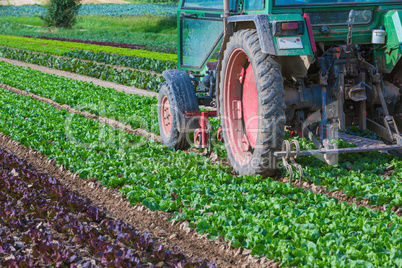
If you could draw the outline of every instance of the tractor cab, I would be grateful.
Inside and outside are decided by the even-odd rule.
[[[159,92],[159,123],[163,142],[176,149],[183,148],[188,142],[188,132],[195,132],[194,141],[199,148],[207,148],[210,144],[210,132],[209,117],[219,116],[222,126],[219,132],[225,144],[231,165],[238,174],[244,174],[269,176],[275,172],[280,158],[286,167],[291,170],[288,160],[295,164],[294,159],[302,155],[320,155],[330,164],[335,164],[338,153],[384,150],[400,155],[402,143],[400,131],[402,127],[402,108],[401,101],[402,79],[402,2],[398,0],[377,1],[373,0],[227,0],[221,1],[181,0],[178,9],[178,69],[163,72],[166,82]],[[342,131],[351,126],[358,126],[363,130],[368,129],[378,134],[388,145],[379,148],[374,147],[368,148],[339,149],[331,142],[338,130]],[[285,141],[285,127],[291,134],[310,138],[318,150],[301,151],[297,140]],[[199,106],[210,107],[210,111],[200,111]]]

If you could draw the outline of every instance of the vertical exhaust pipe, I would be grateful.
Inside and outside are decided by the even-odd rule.
[[[223,0],[224,4],[224,18],[225,18],[229,17],[230,13],[230,7],[229,0]]]

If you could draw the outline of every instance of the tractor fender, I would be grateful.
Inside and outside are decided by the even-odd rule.
[[[230,23],[252,21],[254,22],[259,38],[261,50],[264,53],[271,55],[277,55],[277,54],[271,32],[268,15],[262,14],[257,14],[255,15],[243,15],[233,16],[228,18],[228,23]]]
[[[198,121],[193,118],[185,118],[185,111],[199,111],[198,102],[194,87],[188,74],[183,70],[165,70],[162,74],[168,84],[173,97],[175,99],[176,107],[173,107],[180,116],[176,117],[179,132],[191,132],[200,127]]]
[[[229,41],[234,31],[233,27],[234,23],[239,22],[252,22],[255,24],[256,28],[259,38],[260,45],[262,52],[271,55],[277,55],[277,54],[270,28],[268,15],[262,14],[258,14],[254,15],[241,15],[233,16],[223,19],[227,19],[227,23],[223,23],[227,26],[220,50],[218,64],[216,70],[216,83],[217,87],[216,92],[216,99],[219,99],[220,90],[219,86],[221,77],[220,76],[220,72],[222,67],[221,62],[223,58],[224,51],[226,50],[226,45]],[[220,112],[219,103],[217,101],[217,105],[218,117]]]

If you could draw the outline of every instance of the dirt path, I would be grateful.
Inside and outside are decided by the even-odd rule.
[[[108,88],[112,88],[118,91],[122,91],[126,93],[140,95],[149,97],[153,97],[159,95],[155,92],[151,92],[146,90],[135,88],[114,83],[86,76],[76,74],[69,72],[54,69],[46,67],[10,59],[0,57],[0,61],[4,61],[8,63],[13,64],[17,66],[28,67],[32,69],[47,73],[65,77],[80,81],[91,82],[96,85]]]
[[[11,5],[15,6],[28,5],[42,5],[47,3],[49,1],[45,0],[0,0],[0,5]],[[81,3],[86,4],[125,4],[129,3],[128,1],[120,0],[85,0]]]

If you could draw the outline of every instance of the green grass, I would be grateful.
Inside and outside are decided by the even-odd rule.
[[[39,26],[44,26],[42,20],[38,17],[21,17],[5,16],[1,16],[1,21],[4,22],[13,22],[24,25]]]
[[[171,54],[161,53],[143,50],[122,48],[118,47],[104,46],[90,44],[86,44],[74,42],[59,41],[53,40],[48,40],[32,38],[15,36],[5,35],[0,35],[0,44],[4,46],[23,49],[27,49],[35,51],[38,46],[42,49],[43,45],[48,45],[54,48],[64,48],[86,50],[97,52],[103,52],[130,56],[150,58],[159,60],[172,61],[177,61],[177,55]],[[32,48],[26,48],[27,44],[32,44]],[[44,52],[42,51],[37,51],[40,52]]]
[[[18,17],[2,16],[0,23],[0,33],[5,34],[20,36],[28,35],[33,36],[39,36],[60,37],[76,39],[82,39],[112,42],[141,44],[149,46],[150,49],[163,52],[176,53],[176,42],[177,36],[176,17],[172,16],[168,17],[164,16],[144,15],[145,16],[125,17],[89,16],[78,17],[77,24],[71,29],[59,29],[53,28],[51,29],[45,28],[43,23],[39,17]]]
[[[96,30],[100,29],[114,31],[128,31],[134,33],[155,33],[168,35],[172,35],[176,36],[177,29],[176,28],[176,17],[171,16],[167,17],[163,16],[145,15],[144,16],[126,17],[119,17],[97,16],[78,17],[77,23],[74,28],[81,29],[92,30]]]

